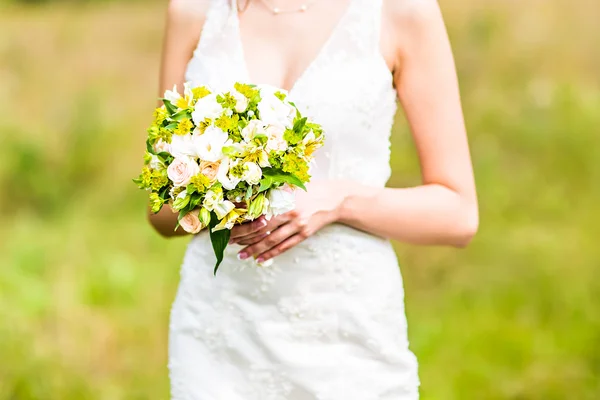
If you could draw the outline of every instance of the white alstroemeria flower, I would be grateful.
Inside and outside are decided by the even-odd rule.
[[[302,141],[302,144],[306,145],[310,143],[315,141],[316,139],[315,135],[312,129],[311,129]]]
[[[217,101],[217,94],[210,94],[196,101],[194,112],[193,110],[192,115],[192,119],[197,126],[201,123],[207,119],[215,120],[223,114],[223,107]]]
[[[222,150],[228,139],[228,134],[219,128],[212,126],[206,128],[206,129],[202,135],[198,132],[193,134],[193,139],[195,146],[196,155],[203,161],[215,162],[223,158]]]
[[[270,152],[273,151],[284,151],[288,149],[288,144],[284,137],[285,128],[280,125],[269,125],[266,130],[267,139],[267,143],[265,147],[266,151]]]
[[[192,89],[189,83],[187,82],[185,83],[184,84],[184,95],[186,99],[193,99],[193,94]]]
[[[172,90],[166,90],[164,94],[164,98],[173,104],[175,104],[181,97],[177,90],[177,85],[174,85]]]
[[[232,209],[229,213],[222,218],[219,224],[215,226],[212,230],[214,232],[225,229],[232,229],[237,221],[244,212],[237,209]]]
[[[246,142],[250,142],[257,134],[266,134],[265,127],[264,123],[260,120],[254,120],[248,121],[248,125],[242,129],[241,134],[243,138]]]
[[[258,108],[261,120],[265,123],[271,125],[281,125],[286,128],[290,128],[293,126],[293,122],[296,115],[296,109],[288,103],[282,101],[273,94],[278,91],[285,93],[285,91],[266,86],[261,86],[261,100],[258,105]]]
[[[176,158],[191,157],[197,157],[196,150],[192,135],[187,134],[185,135],[173,135],[171,139],[171,143],[169,147],[169,150],[172,156]]]
[[[204,208],[205,208],[209,211],[213,211],[218,205],[224,201],[222,191],[216,191],[210,190],[206,192],[205,197],[203,203]]]
[[[244,165],[244,172],[241,178],[249,184],[254,185],[259,183],[262,176],[262,171],[260,167],[256,163],[250,162],[246,162]]]
[[[294,209],[295,207],[295,195],[294,191],[289,186],[285,185],[281,188],[268,190],[267,198],[269,203],[269,207],[266,216],[268,220],[273,216],[283,214]]]
[[[234,88],[230,93],[236,101],[235,110],[237,113],[241,113],[245,112],[248,107],[249,103],[249,102],[246,96],[245,96],[236,90]]]
[[[228,200],[224,200],[216,205],[213,209],[216,215],[220,220],[222,219],[230,212],[235,208],[235,206],[232,202]]]
[[[228,190],[232,190],[236,188],[237,184],[241,181],[241,175],[237,176],[231,173],[231,169],[235,168],[239,163],[239,161],[232,161],[228,158],[224,158],[219,166],[219,170],[217,174],[217,180],[222,184],[223,188]]]

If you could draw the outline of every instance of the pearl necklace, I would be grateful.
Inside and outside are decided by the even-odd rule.
[[[282,9],[273,5],[269,0],[259,0],[275,15],[287,14],[301,12],[306,12],[317,0],[312,0],[305,3],[294,9]]]

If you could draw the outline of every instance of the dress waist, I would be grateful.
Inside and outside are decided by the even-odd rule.
[[[357,254],[365,255],[369,253],[375,253],[380,256],[383,254],[395,255],[393,248],[389,240],[355,229],[346,225],[338,224],[332,224],[323,228],[315,234],[280,256],[281,257],[310,257],[317,256],[321,259],[330,256],[334,261],[345,256],[350,256]],[[212,253],[212,246],[210,242],[209,234],[207,231],[203,231],[191,240],[188,251],[199,251],[205,253]],[[237,245],[228,245],[225,251],[225,258],[230,260],[234,259],[237,261],[237,253],[244,247]]]

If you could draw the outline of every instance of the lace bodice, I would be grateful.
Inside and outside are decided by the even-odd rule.
[[[326,142],[324,148],[316,153],[316,168],[312,170],[313,179],[350,179],[376,186],[383,186],[389,178],[390,134],[396,107],[396,94],[393,88],[391,74],[380,52],[381,0],[350,0],[348,7],[331,34],[315,58],[290,90],[290,97],[304,114],[311,117],[325,128]],[[186,72],[186,80],[195,85],[209,85],[217,89],[226,89],[236,81],[253,83],[247,70],[240,35],[237,7],[228,0],[212,0],[200,41]]]

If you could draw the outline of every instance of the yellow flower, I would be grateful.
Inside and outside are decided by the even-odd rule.
[[[176,134],[182,136],[190,133],[193,127],[193,124],[190,119],[182,119],[178,124],[178,125],[175,131]]]
[[[161,171],[157,170],[153,170],[152,172],[151,179],[151,187],[153,191],[158,191],[164,186],[168,184],[169,180],[168,178],[166,169]]]
[[[203,192],[209,187],[211,183],[208,177],[201,173],[192,177],[190,181],[190,184],[194,185],[197,191],[198,192],[202,193]]]
[[[294,175],[304,182],[308,182],[310,180],[310,176],[308,173],[309,166],[307,162],[302,158],[293,153],[283,155],[283,170]]]
[[[154,114],[154,122],[156,125],[160,125],[165,120],[167,116],[167,112],[165,106],[161,106],[161,107],[155,109]]]
[[[228,116],[224,114],[215,120],[215,126],[226,132],[237,133],[239,137],[239,128],[238,124],[239,120],[239,116],[236,114],[231,115],[233,116]],[[241,135],[238,140],[241,139]]]
[[[235,82],[234,87],[239,93],[240,93],[246,97],[250,100],[251,100],[260,93],[259,92],[259,91],[251,86],[246,84],[236,83]]]
[[[190,90],[192,91],[194,100],[197,100],[201,98],[205,97],[210,94],[211,94],[210,90],[209,90],[204,86],[200,86],[192,89]]]

